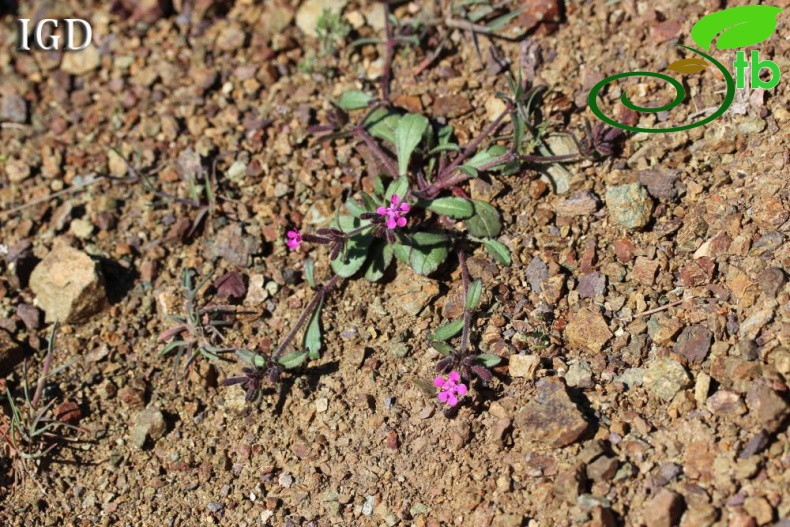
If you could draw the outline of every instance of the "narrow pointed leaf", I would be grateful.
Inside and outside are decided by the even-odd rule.
[[[482,283],[479,279],[474,281],[470,284],[466,300],[465,307],[467,309],[475,309],[479,302],[481,296],[482,290]]]
[[[511,265],[511,255],[509,249],[503,243],[490,239],[484,239],[483,242],[488,253],[496,260],[504,265],[509,266]]]
[[[481,354],[476,357],[478,361],[484,366],[488,368],[494,367],[500,363],[502,359],[499,356],[491,354]]]
[[[321,311],[323,304],[321,300],[311,316],[309,324],[304,335],[304,347],[308,350],[310,360],[317,360],[320,356],[321,341],[322,333],[321,335],[320,318]]]
[[[431,340],[436,341],[445,341],[451,338],[460,333],[463,328],[463,321],[464,320],[461,319],[451,322],[440,327],[435,331],[431,337]]]

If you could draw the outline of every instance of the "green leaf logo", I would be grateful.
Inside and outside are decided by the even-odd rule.
[[[727,9],[705,16],[694,25],[691,32],[691,37],[701,48],[708,50],[717,35],[721,34],[716,44],[716,49],[731,49],[753,45],[768,39],[774,32],[776,28],[776,19],[782,9],[777,7],[762,5],[746,5]]]

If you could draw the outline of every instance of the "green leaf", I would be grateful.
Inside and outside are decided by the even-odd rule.
[[[260,355],[245,349],[237,349],[236,354],[239,359],[244,362],[252,365],[258,368],[265,368],[265,358]]]
[[[395,144],[398,161],[398,172],[400,176],[405,176],[408,171],[409,162],[414,149],[418,146],[422,139],[425,132],[428,128],[429,122],[427,118],[418,114],[405,114],[400,120],[395,131]]]
[[[369,211],[361,203],[356,200],[352,199],[346,199],[345,205],[349,213],[354,217],[359,218],[361,214]]]
[[[460,333],[463,328],[463,320],[459,319],[439,327],[433,334],[431,337],[431,340],[436,341],[445,341],[451,338]]]
[[[447,144],[441,145],[435,147],[428,151],[428,155],[432,155],[446,151],[452,151],[457,152],[461,151],[460,146],[454,143]]]
[[[373,97],[361,91],[353,90],[342,93],[337,105],[344,110],[354,110],[364,108],[368,106],[369,102],[373,100]]]
[[[484,366],[488,368],[493,367],[497,365],[502,361],[501,357],[496,355],[490,354],[481,354],[476,357],[478,361]]]
[[[440,128],[437,132],[437,137],[439,145],[443,146],[451,144],[452,136],[454,132],[454,129],[452,125],[445,125]]]
[[[774,32],[776,28],[776,18],[782,9],[766,5],[748,5],[730,8],[715,12],[702,18],[692,27],[691,34],[692,39],[704,50],[709,50],[715,36],[721,33],[716,44],[717,49],[731,49],[753,45],[768,39]]]
[[[381,279],[392,261],[393,255],[393,247],[384,240],[378,240],[372,247],[370,253],[372,257],[368,259],[368,266],[365,273],[365,279],[372,282],[375,282]]]
[[[374,178],[374,190],[375,194],[379,196],[383,196],[385,189],[384,191],[383,181],[380,175],[376,175]]]
[[[362,192],[361,194],[366,211],[375,211],[378,206],[382,205],[381,200],[373,197],[366,193]]]
[[[490,239],[484,239],[483,242],[486,249],[491,256],[500,263],[507,266],[511,266],[511,257],[509,249],[503,243]]]
[[[478,169],[507,153],[507,147],[502,145],[494,145],[486,150],[479,152],[465,163],[459,169],[465,167],[474,169]]]
[[[478,170],[472,167],[466,165],[462,165],[457,168],[462,172],[463,172],[468,175],[472,178],[477,178],[479,173]]]
[[[314,275],[314,261],[310,258],[306,258],[304,264],[304,270],[305,278],[311,288],[315,289],[316,285]]]
[[[498,211],[494,207],[487,203],[476,200],[472,200],[475,211],[474,215],[466,220],[466,224],[472,236],[484,238],[492,238],[499,235],[502,228]]]
[[[308,350],[310,359],[315,360],[320,357],[319,353],[321,346],[321,338],[320,315],[323,304],[323,300],[321,300],[311,316],[309,324],[305,332],[303,340],[304,347]]]
[[[453,352],[454,348],[450,345],[445,342],[435,341],[430,344],[434,349],[443,355],[446,356]]]
[[[389,142],[395,145],[395,131],[402,116],[393,110],[381,108],[372,112],[365,121],[365,128],[372,136]]]
[[[395,254],[399,259],[408,263],[417,274],[427,276],[436,270],[446,259],[448,255],[448,250],[447,243],[449,240],[447,236],[443,234],[424,232],[414,234],[411,238],[411,245],[407,246],[397,242],[393,248]],[[408,260],[404,260],[404,251],[408,256]]]
[[[474,213],[474,207],[470,201],[462,198],[454,197],[446,197],[432,200],[425,208],[433,212],[456,219],[463,219],[471,217]]]
[[[290,369],[296,368],[302,364],[308,356],[308,352],[301,351],[303,352],[294,352],[285,356],[276,361],[285,368]]]
[[[165,356],[177,348],[186,344],[186,342],[181,340],[177,340],[179,341],[174,341],[170,343],[162,349],[158,356],[160,358]]]
[[[481,296],[482,290],[482,283],[479,279],[474,281],[470,284],[467,296],[465,305],[465,309],[475,309],[479,302]]]
[[[396,178],[390,183],[384,196],[387,205],[389,205],[392,196],[396,195],[403,199],[408,191],[408,178],[404,176]]]
[[[342,277],[347,278],[352,276],[364,265],[368,252],[368,248],[374,239],[371,233],[363,233],[355,236],[349,239],[346,244],[346,252],[331,262],[331,266],[334,272]],[[332,226],[341,230],[347,232],[359,227],[364,223],[360,220],[351,216],[341,215],[332,222]]]

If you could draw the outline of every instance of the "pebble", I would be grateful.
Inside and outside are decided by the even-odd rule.
[[[534,257],[528,265],[526,271],[527,280],[534,292],[541,292],[541,285],[549,276],[548,268],[544,262],[537,257]]]
[[[604,294],[606,287],[606,277],[599,272],[592,272],[582,275],[580,278],[576,289],[581,299],[590,298],[595,298]]]
[[[648,371],[644,368],[629,368],[624,370],[622,374],[618,376],[615,380],[621,382],[625,384],[630,388],[637,386],[641,386],[643,384],[646,371]]]
[[[648,334],[650,338],[656,345],[663,346],[668,345],[680,329],[682,328],[683,324],[679,319],[668,316],[662,313],[657,313],[649,318],[647,324]]]
[[[556,216],[567,217],[587,216],[596,212],[600,205],[600,200],[594,192],[590,191],[583,191],[574,194],[558,203],[555,207]]]
[[[605,320],[602,315],[584,308],[573,314],[565,329],[565,337],[568,347],[578,349],[582,349],[594,353],[601,351],[606,343],[611,339],[612,335]]]
[[[570,398],[562,380],[556,377],[540,379],[537,386],[538,392],[536,397],[527,403],[523,410],[516,415],[515,420],[524,433],[522,436],[538,442],[544,443],[556,448],[566,446],[575,442],[588,430],[589,424],[582,413]]]
[[[208,259],[213,260],[220,258],[224,259],[229,265],[244,268],[246,268],[251,255],[260,251],[260,242],[259,238],[245,235],[241,225],[237,223],[233,223],[220,230],[214,238],[206,238],[204,241],[204,254]]]
[[[745,339],[754,340],[765,324],[771,321],[774,316],[774,310],[770,308],[767,308],[754,313],[741,323],[738,334],[741,339]]]
[[[440,117],[446,117],[452,119],[460,117],[472,111],[473,109],[469,101],[467,96],[460,94],[453,94],[435,98],[432,109],[434,115]]]
[[[41,324],[41,313],[38,308],[31,304],[21,303],[17,307],[16,313],[25,325],[26,329],[33,331],[37,330]]]
[[[644,376],[644,385],[647,391],[656,397],[666,402],[670,402],[678,392],[691,386],[692,382],[691,378],[683,366],[675,360],[667,357],[662,357],[654,360],[649,366]]]
[[[79,76],[84,75],[96,69],[100,66],[101,61],[100,52],[93,43],[85,49],[77,52],[64,53],[60,66],[61,70],[69,74]]]
[[[681,495],[667,489],[660,489],[656,495],[647,501],[642,511],[642,517],[647,527],[672,527],[678,525],[681,517],[686,507],[684,499]]]
[[[36,295],[36,304],[46,312],[46,322],[59,321],[67,323],[82,322],[103,309],[107,302],[104,280],[99,265],[86,254],[63,244],[56,244],[52,251],[37,265],[30,277],[30,287]]]
[[[262,274],[253,274],[249,276],[249,283],[246,296],[245,295],[244,304],[248,306],[259,306],[270,296],[264,285],[265,279]]]
[[[749,415],[753,417],[761,427],[770,432],[774,432],[778,430],[784,420],[790,412],[790,408],[784,398],[771,388],[766,381],[758,380],[753,383],[746,396],[746,403],[749,410]]]
[[[631,271],[630,278],[635,281],[648,286],[653,285],[659,266],[659,262],[656,260],[652,260],[641,256],[637,258]]]
[[[5,174],[11,183],[19,183],[28,178],[32,174],[28,164],[16,159],[8,159],[3,166]]]
[[[593,385],[592,379],[593,373],[591,368],[588,362],[580,360],[570,365],[569,369],[564,378],[568,386],[583,388],[591,388]]]
[[[142,449],[146,443],[146,439],[150,438],[154,443],[166,433],[166,424],[163,414],[159,409],[152,407],[148,407],[136,415],[133,419],[133,424],[130,431],[130,438],[133,444]]]
[[[370,516],[373,512],[375,505],[375,500],[376,502],[375,496],[367,496],[363,505],[362,504],[361,513],[366,516]]]
[[[0,120],[14,123],[23,124],[27,121],[28,112],[27,111],[27,104],[24,98],[15,94],[8,93],[0,97]]]
[[[221,31],[217,38],[216,45],[219,50],[231,52],[242,47],[244,44],[245,38],[245,34],[241,27],[236,24],[232,24]]]
[[[525,355],[518,354],[509,356],[509,373],[511,377],[533,379],[540,362],[540,357],[537,355]]]
[[[646,187],[648,192],[652,197],[671,201],[677,198],[678,192],[675,187],[675,183],[678,179],[679,175],[678,171],[672,170],[644,170],[637,172],[637,178],[639,182]]]
[[[506,109],[506,104],[501,98],[497,97],[491,97],[485,104],[486,114],[489,121],[492,122],[496,120]],[[508,118],[507,116],[504,120],[506,121]]]
[[[744,414],[747,410],[745,405],[737,393],[724,389],[719,389],[707,400],[706,405],[709,410],[715,415],[729,417],[739,416]]]
[[[587,477],[595,481],[604,481],[611,480],[615,475],[619,464],[617,458],[613,457],[602,456],[587,465],[586,470]]]
[[[647,225],[650,220],[653,203],[644,187],[637,183],[622,185],[612,186],[607,189],[605,199],[610,214],[613,220],[619,224],[629,229],[638,229]]]
[[[315,403],[316,411],[319,413],[323,413],[327,411],[328,407],[328,399],[324,397],[317,399]]]
[[[713,336],[712,332],[704,326],[699,325],[687,326],[680,335],[674,347],[675,352],[685,357],[691,362],[695,362],[699,363],[705,360],[711,348],[711,343]]]
[[[388,287],[388,293],[390,296],[389,304],[394,312],[398,311],[410,316],[417,316],[440,293],[439,287],[435,281],[423,276],[418,275],[410,272],[399,272],[394,280]]]

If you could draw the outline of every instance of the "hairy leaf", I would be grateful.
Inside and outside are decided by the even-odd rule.
[[[454,197],[446,197],[432,200],[426,207],[426,209],[436,213],[456,219],[463,219],[471,217],[474,213],[474,207],[470,201],[462,198]]]
[[[445,341],[451,338],[460,333],[463,328],[463,320],[459,319],[439,327],[433,334],[431,337],[431,340],[436,341]]]
[[[395,144],[398,161],[398,171],[399,175],[403,176],[407,175],[410,158],[414,150],[420,143],[426,130],[428,129],[429,123],[427,118],[418,114],[409,114],[402,116],[395,130]]]

